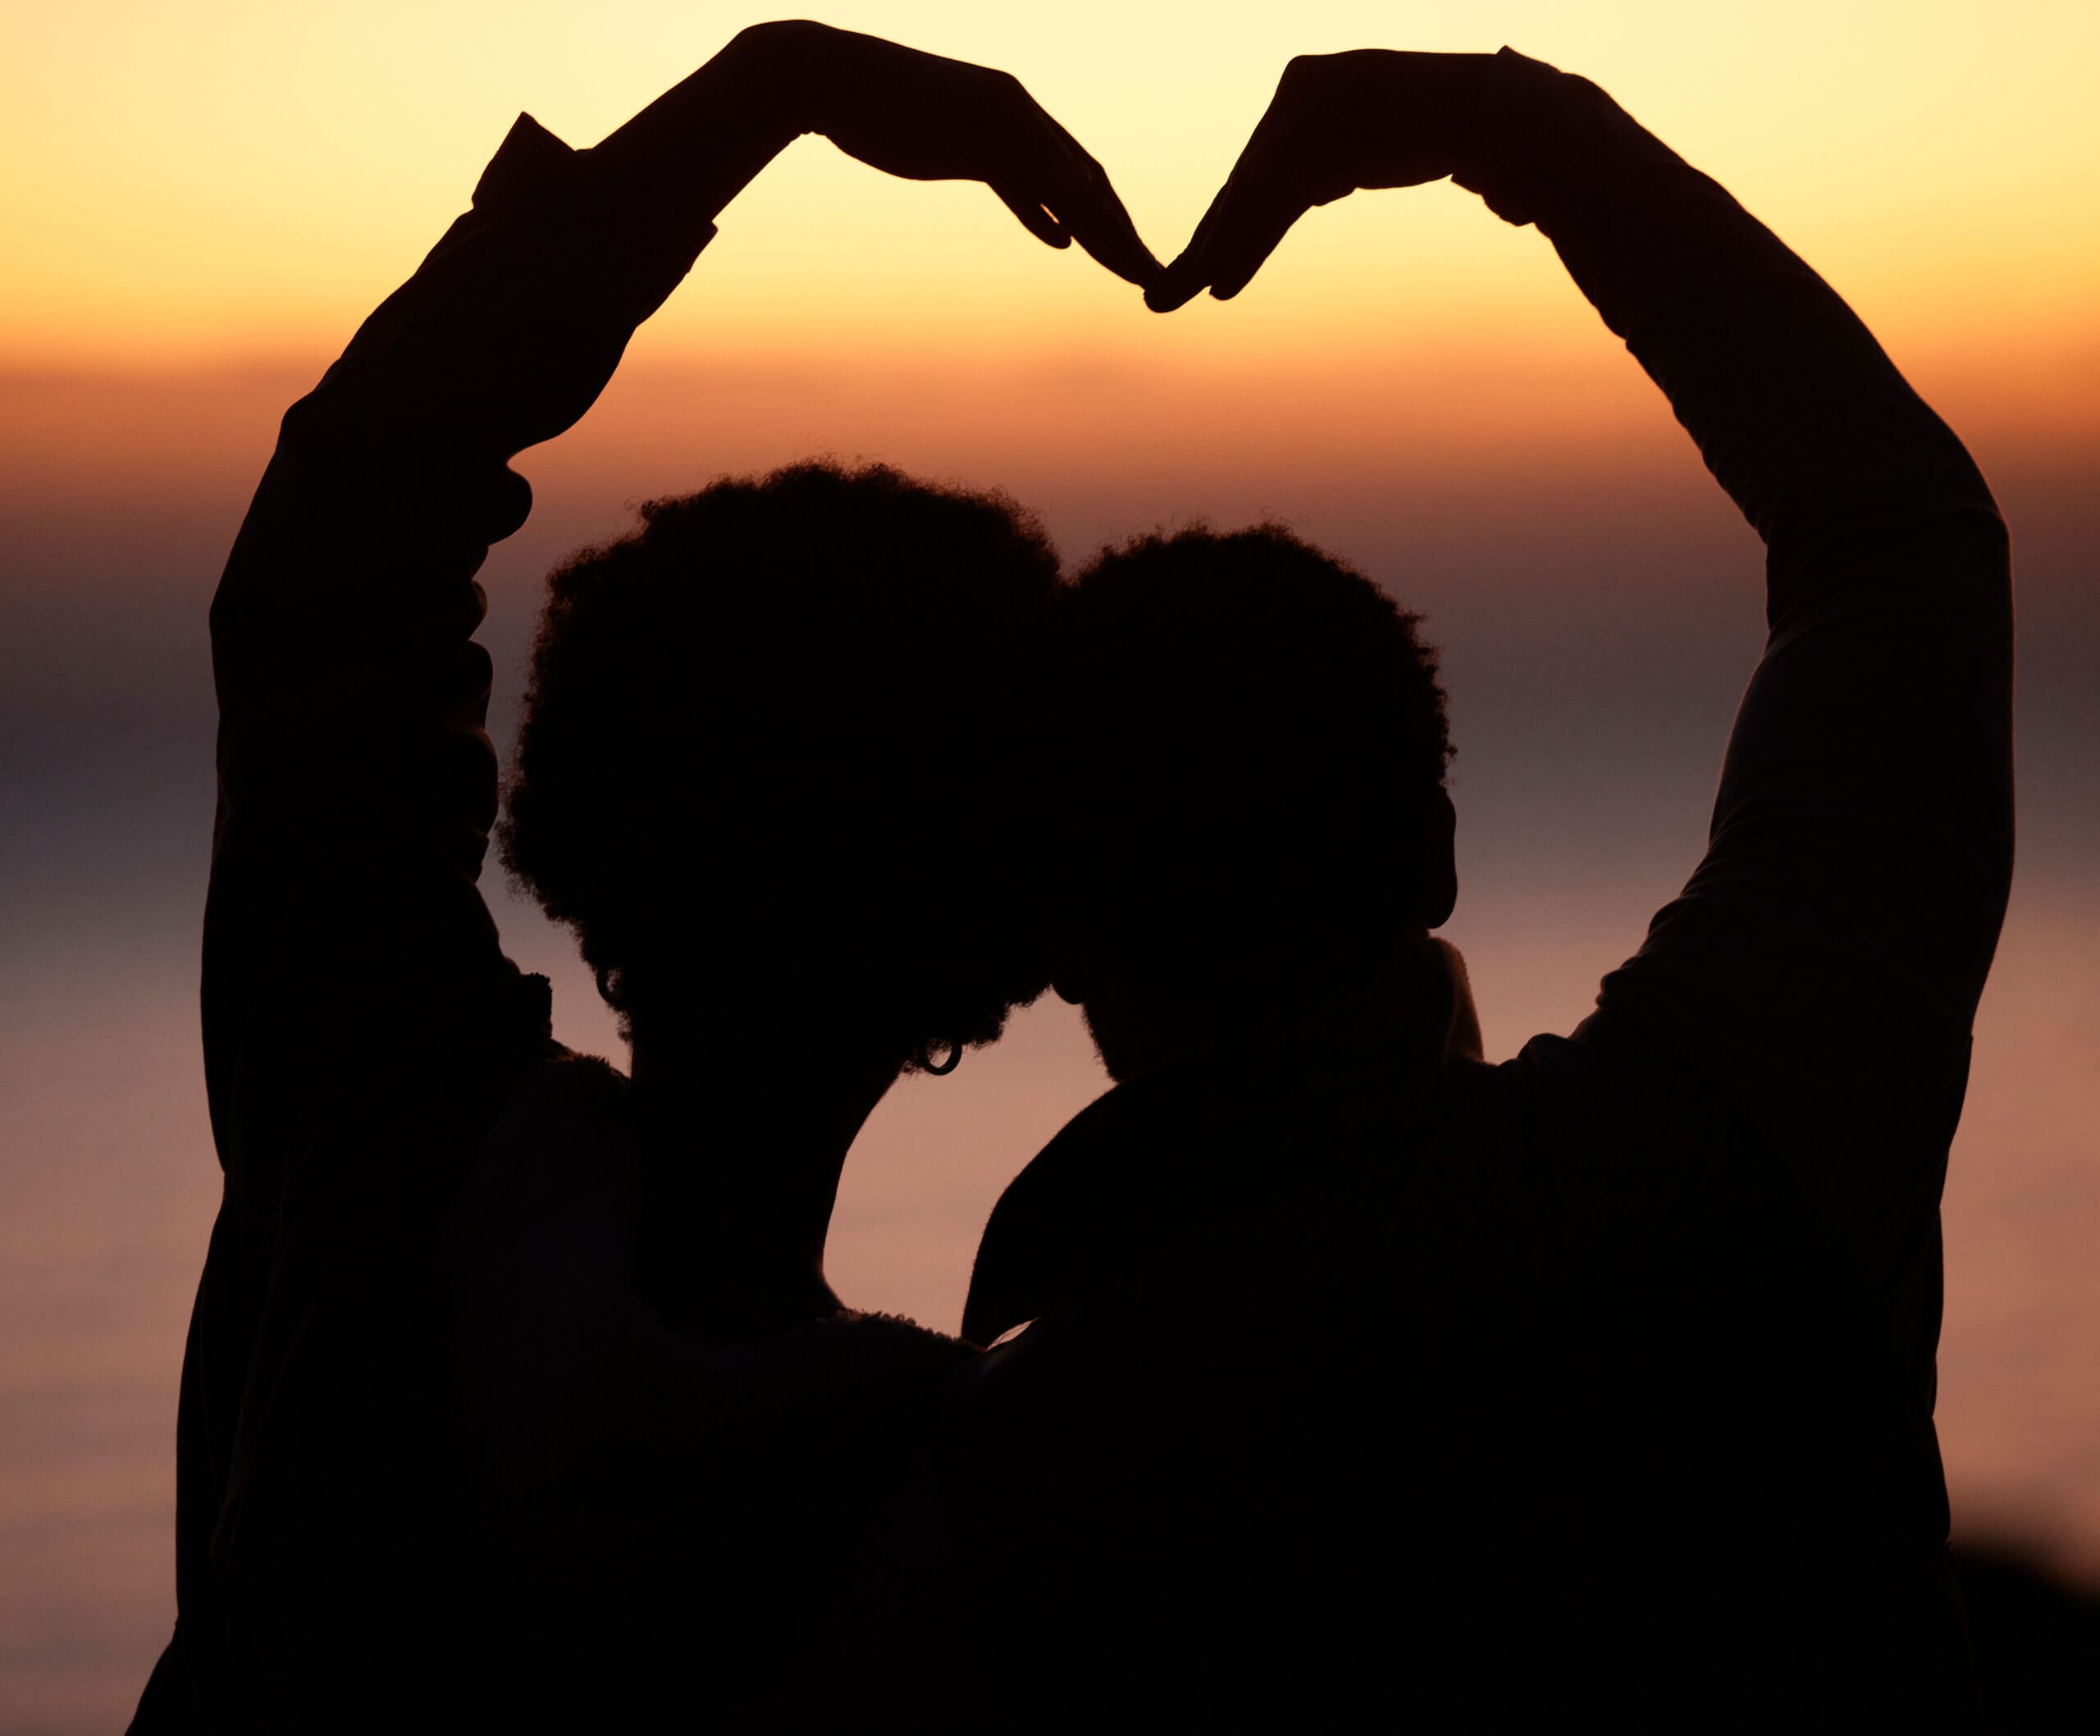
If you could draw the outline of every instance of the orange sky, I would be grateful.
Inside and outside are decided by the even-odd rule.
[[[1998,7],[1816,0],[1693,8],[1678,0],[1394,7],[1312,1],[1285,8],[1070,3],[1029,13],[975,4],[842,2],[819,16],[1013,70],[1108,166],[1146,235],[1170,255],[1201,212],[1292,52],[1362,45],[1489,49],[1504,41],[1593,76],[1691,159],[1716,174],[1847,293],[1902,363],[1962,380],[1993,422],[2089,444],[2100,346],[2100,139],[2087,76],[2100,53],[2100,8],[2084,0]],[[16,16],[0,76],[0,370],[151,370],[330,354],[455,213],[513,114],[527,107],[575,144],[590,143],[764,11],[648,0],[580,7],[505,0],[376,0],[354,8],[212,0],[79,0]],[[731,208],[702,270],[645,337],[644,355],[833,362],[877,376],[911,356],[1157,368],[1163,377],[1242,375],[1282,405],[1300,368],[1344,380],[1369,363],[1407,363],[1451,411],[1473,402],[1459,372],[1424,360],[1491,349],[1580,409],[1597,328],[1535,236],[1506,229],[1453,189],[1362,197],[1311,216],[1241,302],[1156,320],[1105,273],[1030,241],[980,188],[889,181],[811,139],[796,146]]]

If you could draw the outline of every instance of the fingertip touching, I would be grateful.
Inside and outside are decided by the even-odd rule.
[[[1196,269],[1185,264],[1189,256],[1185,253],[1163,268],[1158,279],[1145,287],[1144,299],[1147,307],[1155,313],[1166,313],[1179,309],[1200,293],[1205,286]]]

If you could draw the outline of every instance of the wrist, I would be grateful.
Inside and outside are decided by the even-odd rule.
[[[778,20],[747,26],[732,39],[718,58],[734,78],[740,98],[756,101],[769,119],[792,137],[825,131],[835,111],[845,33],[808,20]]]
[[[1481,194],[1495,214],[1516,225],[1534,224],[1550,236],[1613,193],[1635,185],[1657,162],[1675,160],[1596,84],[1504,47],[1486,63],[1471,163],[1459,183]]]
[[[824,80],[825,38],[833,34],[821,25],[785,22],[746,27],[696,71],[634,116],[587,153],[601,181],[656,205],[686,224],[711,221],[800,132],[810,130],[813,93]]]
[[[1540,146],[1541,138],[1556,130],[1551,118],[1566,75],[1506,46],[1486,60],[1479,85],[1473,132],[1463,169],[1452,177],[1458,184],[1477,194],[1496,215],[1518,226],[1537,222],[1548,200]]]

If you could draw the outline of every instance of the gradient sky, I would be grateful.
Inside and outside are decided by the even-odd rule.
[[[2100,144],[2091,121],[2089,71],[2100,58],[2100,11],[2081,0],[2001,5],[1787,0],[1687,7],[1667,0],[1613,4],[1226,7],[1070,3],[1042,8],[842,1],[825,20],[1013,71],[1108,167],[1143,231],[1164,255],[1178,248],[1233,158],[1290,53],[1369,45],[1489,51],[1504,43],[1595,77],[1641,119],[1783,231],[1897,345],[1982,357],[2093,349],[2091,309],[2100,302]],[[393,285],[459,206],[476,170],[521,107],[578,146],[595,141],[759,13],[690,2],[564,6],[513,0],[377,0],[346,8],[221,0],[77,0],[14,8],[0,80],[0,363],[171,363],[327,344]],[[1253,348],[1276,356],[1495,324],[1500,337],[1544,346],[1569,338],[1568,299],[1514,236],[1447,191],[1416,198],[1402,213],[1366,200],[1313,215],[1227,329],[1203,314],[1148,328],[1121,287],[1029,241],[977,188],[887,183],[809,140],[737,203],[701,305],[674,306],[650,340],[664,349],[714,349],[726,319],[742,348],[820,345],[861,359],[938,332],[944,343]]]
[[[171,1615],[172,1415],[182,1334],[216,1183],[195,1051],[194,963],[212,791],[206,602],[282,412],[454,217],[518,109],[587,144],[763,14],[696,4],[75,2],[13,7],[0,73],[0,1729],[93,1729],[121,1722]],[[1427,610],[1454,691],[1463,889],[1452,934],[1472,958],[1491,1052],[1571,1023],[1696,857],[1727,720],[1760,640],[1759,550],[1651,389],[1567,281],[1546,245],[1448,187],[1358,197],[1308,217],[1243,298],[1159,319],[1088,260],[1041,248],[980,188],[889,181],[812,139],[796,145],[724,215],[721,235],[578,430],[520,460],[540,505],[486,569],[503,740],[541,574],[561,550],[620,528],[632,499],[824,450],[1008,488],[1040,510],[1066,554],[1159,522],[1284,516]],[[1069,2],[1056,7],[842,3],[818,16],[1011,70],[1100,158],[1162,256],[1189,231],[1294,53],[1363,46],[1522,50],[1588,75],[1769,222],[1839,287],[1978,454],[2013,523],[2020,590],[2022,845],[2012,916],[1979,1026],[1974,1086],[1949,1184],[1942,1425],[1959,1524],[2006,1525],[2100,1575],[2098,1062],[2100,484],[2100,6],[1806,3],[1205,7]],[[848,1298],[952,1327],[984,1211],[1011,1171],[1102,1082],[1070,1012],[1048,1005],[949,1080],[915,1080],[886,1101],[849,1164],[830,1267]],[[602,1051],[613,1035],[565,941],[491,879],[508,944],[555,980],[560,1034]]]

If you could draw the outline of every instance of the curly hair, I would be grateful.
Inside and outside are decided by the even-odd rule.
[[[1343,969],[1397,924],[1418,875],[1429,807],[1441,793],[1453,751],[1435,651],[1418,636],[1418,622],[1363,576],[1273,523],[1225,534],[1199,527],[1104,548],[1061,596],[1061,633],[1071,753],[1085,769],[1068,797],[1075,859],[1063,870],[1095,942],[1129,965],[1199,983],[1248,972]]]
[[[1025,794],[1034,789],[1058,560],[1039,523],[1002,496],[924,485],[888,468],[808,462],[641,505],[639,531],[572,556],[550,575],[500,836],[503,861],[552,918],[569,926],[628,1034],[660,1007],[714,997],[715,1013],[805,1007],[874,1022],[901,1056],[996,1039],[1011,1007],[1035,998],[1046,980]]]

